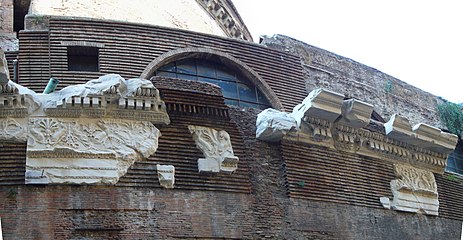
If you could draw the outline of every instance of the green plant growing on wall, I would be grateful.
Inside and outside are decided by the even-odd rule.
[[[445,102],[439,105],[438,106],[438,110],[439,116],[441,120],[443,123],[451,133],[455,134],[461,138],[463,130],[463,113],[461,109],[462,108],[460,105],[450,102]]]
[[[447,176],[447,179],[451,181],[457,181],[457,176],[452,174],[451,174]]]

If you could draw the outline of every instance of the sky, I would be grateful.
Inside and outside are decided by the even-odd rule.
[[[443,0],[439,1],[417,0],[289,0],[282,1],[271,0],[232,0],[256,42],[261,35],[283,34],[356,61],[374,68],[440,97],[456,103],[463,103],[463,33],[463,0]]]

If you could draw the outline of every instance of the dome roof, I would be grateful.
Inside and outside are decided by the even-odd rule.
[[[52,15],[93,18],[113,20],[132,22],[176,28],[221,36],[253,41],[251,36],[233,4],[230,0],[198,0],[194,1],[188,0],[134,0],[130,1],[122,0],[69,0],[65,1],[59,0],[31,0],[29,14],[38,15]]]

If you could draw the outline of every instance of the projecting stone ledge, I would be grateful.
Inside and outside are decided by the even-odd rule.
[[[266,110],[258,115],[256,137],[261,140],[272,142],[277,142],[284,138],[291,141],[297,141],[320,146],[332,148],[341,151],[360,154],[361,155],[380,159],[394,163],[406,163],[416,167],[438,173],[442,173],[445,167],[447,155],[453,150],[457,142],[457,136],[443,132],[439,129],[423,124],[419,124],[412,128],[407,119],[394,114],[390,121],[384,124],[386,135],[381,131],[371,131],[365,128],[371,121],[371,116],[374,106],[355,99],[343,100],[343,95],[321,89],[316,89],[310,93],[303,103],[296,106],[291,114],[280,112],[276,110]]]
[[[409,122],[406,118],[394,114],[388,122],[384,124],[384,126],[387,137],[419,147],[428,150],[441,153],[446,155],[455,149],[458,139],[456,135],[444,132],[437,128],[421,123],[416,125],[412,128]]]
[[[373,105],[354,99],[343,100],[342,111],[342,117],[338,123],[344,124],[351,127],[358,128],[362,128],[368,125],[370,121],[371,115],[373,111]]]
[[[308,96],[304,99],[302,103],[294,107],[293,111],[291,115],[296,121],[298,128],[301,124],[305,117],[314,117],[332,122],[334,122],[341,114],[341,110],[343,103],[344,95],[323,89],[317,89],[310,92]]]
[[[327,132],[330,125],[336,123],[355,128],[362,128],[369,124],[371,114],[374,106],[355,99],[344,100],[344,96],[334,92],[322,89],[316,89],[311,92],[304,100],[301,104],[297,105],[290,114],[271,109],[267,109],[259,114],[256,123],[256,138],[266,141],[273,142],[278,142],[289,132],[293,130],[302,131],[306,128],[306,123],[318,118],[325,125],[325,129],[319,128],[315,129],[318,133],[313,134],[330,136],[331,132]]]

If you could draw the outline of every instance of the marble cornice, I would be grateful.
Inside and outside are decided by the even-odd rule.
[[[446,165],[447,156],[454,149],[457,142],[457,136],[444,132],[437,128],[422,123],[412,127],[406,118],[395,115],[388,122],[384,124],[385,134],[371,131],[364,127],[369,124],[373,106],[363,102],[353,99],[344,100],[343,96],[337,93],[321,89],[317,89],[311,92],[303,102],[295,107],[292,113],[276,118],[276,114],[267,110],[258,115],[256,135],[258,139],[275,142],[282,140],[304,143],[326,147],[341,151],[353,153],[394,163],[407,164],[414,167],[438,173],[443,173]],[[268,134],[270,132],[274,135]]]

